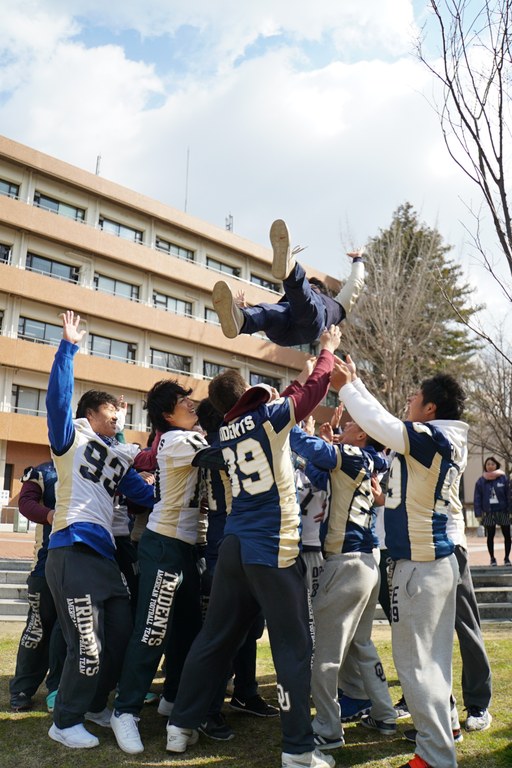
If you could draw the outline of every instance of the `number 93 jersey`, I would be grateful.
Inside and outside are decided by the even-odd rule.
[[[56,487],[56,509],[52,529],[52,534],[75,523],[82,522],[98,524],[112,533],[112,525],[114,496],[117,486],[133,462],[133,447],[125,444],[108,445],[92,430],[87,419],[75,419],[73,424],[75,431],[73,444],[61,455],[51,452],[58,476]]]
[[[221,427],[219,431],[220,444],[232,487],[232,509],[226,520],[225,535],[232,534],[240,538],[242,561],[247,564],[257,564],[280,568],[292,566],[299,553],[299,538],[300,510],[297,500],[289,440],[289,432],[295,424],[293,401],[288,397],[246,413]]]

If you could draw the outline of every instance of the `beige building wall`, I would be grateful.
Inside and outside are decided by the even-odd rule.
[[[185,387],[191,387],[196,401],[206,396],[212,366],[237,368],[248,381],[255,376],[271,377],[283,388],[304,365],[305,352],[277,347],[262,336],[243,336],[229,341],[223,336],[213,311],[211,294],[214,283],[222,276],[236,291],[244,289],[248,302],[277,301],[282,287],[272,278],[270,250],[161,203],[0,136],[0,488],[8,492],[7,506],[15,504],[24,467],[46,460],[48,453],[44,398],[56,344],[60,335],[60,313],[68,307],[79,313],[88,332],[75,359],[75,401],[92,386],[124,395],[130,409],[127,439],[144,445],[147,438],[146,420],[142,405],[144,394],[159,378],[176,377]],[[318,276],[336,289],[337,281],[308,266],[308,274]],[[315,414],[320,421],[328,417],[331,409],[321,405]]]

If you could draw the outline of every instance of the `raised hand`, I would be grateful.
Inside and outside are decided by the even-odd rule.
[[[80,315],[75,315],[72,310],[68,310],[61,315],[63,327],[63,339],[74,344],[79,344],[87,331],[84,329],[78,329],[80,322]]]
[[[339,327],[335,325],[331,325],[329,329],[325,329],[322,334],[320,338],[320,345],[321,349],[326,349],[334,354],[340,343],[341,339],[341,331]]]

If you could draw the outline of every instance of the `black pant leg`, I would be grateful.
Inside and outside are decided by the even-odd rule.
[[[312,652],[313,648],[313,618],[305,578],[305,566],[299,558],[292,567],[284,568],[272,568],[256,565],[246,565],[244,569],[254,594],[261,606],[266,621],[276,673],[283,739],[283,752],[298,754],[314,749],[309,700],[310,694]]]
[[[15,673],[9,684],[10,694],[24,692],[30,697],[34,695],[47,674],[49,666],[49,651],[51,634],[57,617],[54,601],[46,579],[43,575],[39,576],[30,575],[27,580],[27,586],[29,609],[26,624],[20,639],[17,656]]]
[[[253,595],[241,562],[239,539],[228,535],[221,545],[212,585],[209,605],[204,624],[193,644],[185,663],[170,722],[181,727],[196,728],[205,720],[211,705],[228,671],[237,650],[259,611],[260,607]]]
[[[233,665],[235,677],[234,682],[234,697],[244,702],[253,697],[257,694],[258,686],[256,679],[257,641],[262,635],[265,623],[261,610],[248,632],[244,642],[239,649],[234,659]]]

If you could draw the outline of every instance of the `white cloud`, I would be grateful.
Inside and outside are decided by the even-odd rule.
[[[303,259],[335,275],[347,274],[344,246],[359,244],[388,225],[395,207],[409,200],[430,226],[437,226],[460,255],[466,257],[459,219],[467,216],[459,197],[469,199],[476,193],[446,154],[436,116],[422,94],[432,91],[431,75],[410,54],[414,25],[410,0],[321,0],[317,3],[268,0],[247,4],[228,1],[111,0],[107,3],[96,0],[0,0],[0,126],[5,135],[92,171],[98,153],[102,154],[102,175],[182,209],[184,203],[186,151],[190,147],[189,212],[223,227],[226,214],[233,213],[235,232],[266,245],[270,220],[281,215],[288,219],[296,241],[309,246]],[[180,73],[168,62],[134,61],[122,48],[124,29],[148,36],[169,35],[169,49],[176,45],[181,25],[197,25],[200,45]],[[117,33],[105,44],[93,44],[79,32],[84,27],[104,24]]]

